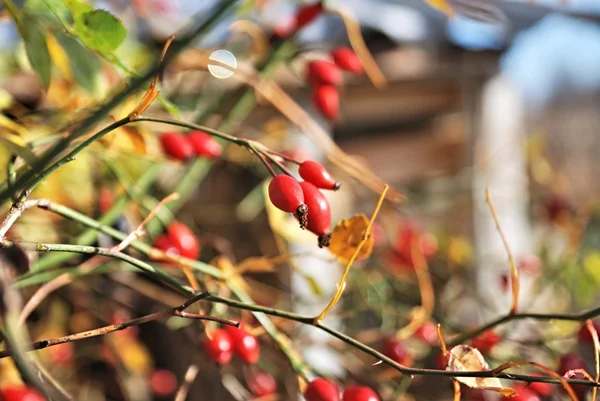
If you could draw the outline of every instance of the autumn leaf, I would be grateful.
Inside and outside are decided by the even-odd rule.
[[[481,353],[475,348],[468,345],[458,345],[451,349],[448,364],[446,368],[447,371],[480,371],[489,370],[490,368]],[[492,377],[483,378],[479,377],[457,377],[454,379],[469,387],[481,390],[487,390],[497,392],[505,396],[513,396],[517,394],[513,389],[503,386],[498,378]]]
[[[361,241],[369,223],[367,216],[359,213],[349,219],[340,221],[333,230],[329,248],[329,251],[334,254],[341,263],[348,263],[353,254]],[[366,259],[372,252],[374,241],[372,235],[370,235],[362,247],[356,259],[359,260]]]

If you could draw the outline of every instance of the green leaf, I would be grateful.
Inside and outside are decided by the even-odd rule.
[[[71,11],[75,19],[76,18],[86,12],[92,11],[93,9],[94,8],[85,2],[80,0],[65,0],[64,3]]]
[[[76,15],[74,13],[75,21],[75,32],[80,39],[91,49],[103,53],[109,53],[117,49],[125,39],[127,32],[120,20],[105,10],[98,9],[89,11]]]
[[[23,17],[20,29],[25,44],[25,48],[30,64],[40,79],[46,91],[50,85],[52,63],[43,31],[37,22],[37,18],[31,15],[25,14]]]
[[[0,136],[0,145],[4,146],[11,154],[16,155],[24,160],[27,164],[31,165],[35,164],[36,160],[36,155],[28,148],[17,144],[4,137]]]
[[[24,14],[34,15],[45,20],[50,23],[62,24],[62,20],[66,20],[69,15],[69,8],[67,8],[62,0],[26,0],[23,9]]]
[[[69,59],[69,63],[71,71],[77,83],[90,92],[94,91],[96,78],[100,69],[100,65],[95,55],[86,49],[83,44],[73,37],[63,33],[57,32],[55,35],[57,40],[65,51]]]

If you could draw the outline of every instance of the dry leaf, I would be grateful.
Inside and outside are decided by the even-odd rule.
[[[449,371],[480,371],[489,370],[490,368],[481,353],[476,348],[466,345],[458,345],[450,350],[450,356],[446,370]],[[499,379],[492,377],[486,378],[464,377],[455,377],[456,380],[471,388],[482,390],[487,390],[497,392],[505,396],[513,396],[517,393],[512,389],[507,387],[503,387]]]
[[[245,272],[256,273],[263,273],[274,272],[276,269],[276,265],[272,259],[264,257],[250,257],[241,262],[237,266],[237,270],[238,274],[247,273]]]
[[[367,228],[369,221],[366,215],[358,213],[349,219],[340,221],[333,230],[329,248],[329,251],[334,254],[341,263],[348,263],[353,254],[360,243]],[[369,257],[372,251],[374,242],[372,234],[369,237],[361,249],[356,259],[359,260]]]

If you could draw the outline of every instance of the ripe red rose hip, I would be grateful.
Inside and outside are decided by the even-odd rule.
[[[385,355],[392,359],[396,362],[403,365],[410,365],[412,362],[412,358],[406,345],[400,340],[392,336],[385,339],[383,344],[382,351]]]
[[[482,353],[487,353],[491,351],[495,346],[501,342],[501,337],[493,330],[489,330],[474,338],[471,341],[471,345],[476,348]]]
[[[592,345],[593,343],[593,339],[591,335],[589,330],[587,329],[586,324],[582,324],[579,330],[578,335],[578,339],[581,344],[588,344]],[[596,322],[592,322],[595,329],[599,334],[600,336],[600,323]]]
[[[296,30],[300,29],[309,24],[313,21],[322,13],[323,9],[322,2],[318,1],[319,2],[304,5],[300,6],[297,11],[295,17],[295,28]]]
[[[320,189],[333,190],[339,189],[340,185],[320,163],[309,160],[300,164],[298,172],[301,177],[315,186]]]
[[[324,60],[312,60],[307,65],[307,81],[314,85],[329,85],[336,86],[341,84],[342,80],[342,74],[340,69],[332,62]]]
[[[184,224],[179,222],[173,222],[167,229],[167,234],[169,239],[178,251],[181,256],[192,259],[197,259],[200,255],[200,246],[196,237],[192,231]]]
[[[259,397],[264,397],[270,395],[275,394],[277,390],[277,383],[274,377],[268,373],[263,371],[258,371],[250,374],[247,379],[248,387],[254,396]]]
[[[307,401],[340,401],[340,394],[338,389],[336,385],[332,382],[326,379],[322,378],[317,378],[309,383],[306,388],[304,392],[304,396]]]
[[[541,396],[548,397],[556,391],[556,385],[548,383],[540,382],[530,382],[526,387]],[[542,375],[538,373],[532,373],[533,376],[537,376],[542,377]]]
[[[37,391],[31,388],[24,386],[11,386],[3,388],[0,392],[0,400],[5,401],[46,401],[46,398]]]
[[[205,157],[210,159],[219,157],[222,153],[222,146],[210,135],[202,131],[194,131],[189,133],[188,133],[187,137],[192,146],[194,153],[197,157]]]
[[[177,379],[172,371],[161,369],[153,372],[150,378],[150,386],[153,392],[157,395],[163,397],[167,397],[173,394],[177,388]]]
[[[311,211],[305,203],[305,196],[299,182],[294,178],[284,174],[282,174],[273,178],[270,183],[268,188],[269,198],[275,207],[283,211],[294,214],[299,220],[302,228],[306,227],[307,222],[306,219],[307,213]]]
[[[319,247],[328,247],[331,236],[331,213],[329,203],[323,194],[312,184],[306,181],[299,182],[304,195],[304,199],[308,208],[307,225],[307,229],[318,236]]]
[[[325,117],[330,120],[334,120],[337,116],[339,112],[339,105],[340,99],[338,90],[334,86],[328,85],[318,85],[313,89],[312,98],[313,103],[317,110]]]
[[[335,49],[330,53],[334,61],[335,65],[344,70],[357,74],[361,73],[364,69],[362,64],[360,60],[352,49],[345,47],[340,47]]]
[[[575,353],[569,353],[562,356],[559,363],[558,373],[563,376],[569,371],[580,369],[586,369],[585,360],[579,355]],[[590,389],[588,386],[580,385],[572,385],[572,387],[579,399],[583,400]],[[584,379],[583,374],[578,373],[568,377],[574,379]]]
[[[242,328],[237,328],[233,326],[226,326],[225,330],[228,332],[232,340],[233,347],[235,354],[239,356],[242,361],[246,363],[253,364],[257,362],[260,356],[260,344],[255,336],[252,335]]]
[[[346,388],[343,393],[342,401],[380,401],[379,396],[371,388],[364,386],[353,385]]]
[[[204,349],[208,356],[214,361],[219,364],[226,364],[231,361],[233,354],[233,347],[231,338],[228,332],[222,329],[217,329],[211,333],[211,337],[209,340],[208,335],[204,340]]]
[[[194,156],[194,151],[191,144],[185,136],[179,133],[175,132],[169,132],[167,133],[163,133],[160,137],[160,141],[163,151],[169,156],[174,159],[182,161],[186,161]]]

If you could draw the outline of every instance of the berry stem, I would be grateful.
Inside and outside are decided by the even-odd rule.
[[[291,157],[279,152],[268,149],[265,149],[265,151],[271,155],[278,157],[288,162],[293,163],[299,165],[301,164],[301,162]]]

